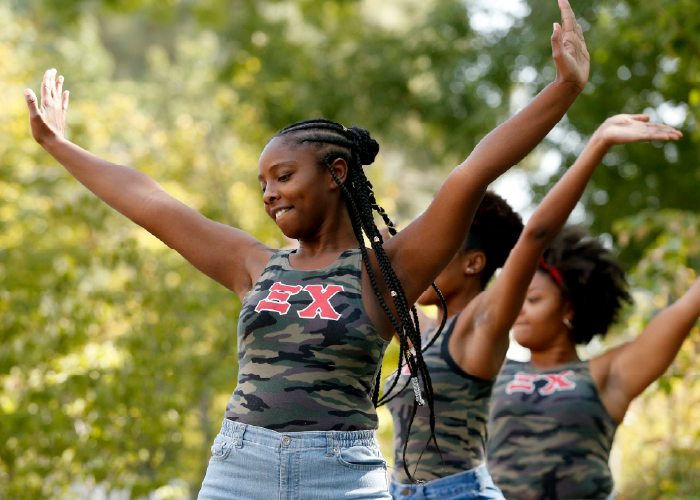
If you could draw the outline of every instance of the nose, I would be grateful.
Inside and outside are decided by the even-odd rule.
[[[266,185],[263,195],[263,200],[266,205],[270,204],[276,200],[279,199],[279,195],[272,183]]]

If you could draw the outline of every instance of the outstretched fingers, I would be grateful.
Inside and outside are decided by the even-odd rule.
[[[683,136],[682,132],[670,126],[662,124],[654,123],[647,123],[646,126],[650,134],[654,136],[653,139],[660,138],[658,139],[677,140]]]
[[[61,96],[62,96],[62,90],[64,81],[64,77],[61,75],[56,78],[55,87],[55,93],[56,97]]]
[[[634,114],[629,116],[633,119],[637,121],[648,122],[650,118],[650,115],[646,114]]]
[[[63,93],[62,104],[63,123],[65,127],[65,125],[68,107],[69,101],[69,91],[66,91]]]
[[[52,70],[50,69],[45,72],[42,83],[40,97],[41,95],[41,104],[47,103],[51,95],[52,90],[50,80],[51,82],[51,76]]]
[[[573,10],[570,5],[568,0],[558,0],[558,4],[561,11],[562,19],[562,28],[564,33],[571,32],[575,32],[577,24],[575,15]]]

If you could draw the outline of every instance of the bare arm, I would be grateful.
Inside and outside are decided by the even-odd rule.
[[[556,23],[552,40],[553,56],[557,70],[557,79],[540,93],[527,107],[485,137],[466,160],[451,173],[427,210],[400,233],[385,244],[386,251],[404,287],[409,303],[417,299],[450,260],[466,236],[477,208],[488,185],[499,176],[527,155],[561,119],[585,85],[588,77],[589,59],[581,27],[576,24],[574,15],[567,0],[559,0],[562,16],[562,28]]]
[[[498,277],[490,288],[470,303],[465,314],[461,314],[451,339],[450,351],[458,364],[467,372],[480,378],[489,379],[497,374],[509,345],[509,331],[519,314],[528,288],[543,253],[565,224],[568,217],[582,195],[597,166],[612,145],[652,140],[677,140],[683,134],[669,126],[645,122],[649,121],[649,115],[617,115],[607,120],[596,131],[579,158],[545,197],[528,222]]]
[[[153,179],[140,171],[106,161],[73,144],[64,137],[69,92],[62,93],[63,76],[56,78],[56,70],[48,70],[45,74],[41,92],[41,108],[33,91],[26,89],[25,94],[28,105],[33,136],[42,146],[78,180],[97,196],[118,211],[153,234],[181,254],[199,270],[240,295],[251,287],[251,270],[257,269],[269,256],[270,250],[245,232],[210,220],[172,197]]]
[[[683,342],[700,316],[700,279],[698,279],[680,300],[666,308],[655,317],[635,340],[610,351],[599,357],[591,360],[591,371],[599,390],[604,405],[614,419],[621,422],[631,401],[640,394],[666,371],[679,351]]]

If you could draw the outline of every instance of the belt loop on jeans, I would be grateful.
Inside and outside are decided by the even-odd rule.
[[[336,441],[336,437],[334,432],[326,432],[327,448],[327,456],[334,456],[337,451],[338,453],[338,446]]]
[[[245,424],[237,423],[235,432],[234,433],[234,442],[236,447],[241,449],[243,445],[242,440],[243,442],[243,436],[245,432],[247,425],[248,424]]]

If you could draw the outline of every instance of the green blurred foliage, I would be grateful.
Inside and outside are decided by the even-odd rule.
[[[28,85],[38,90],[44,68],[58,67],[73,95],[69,116],[69,138],[94,153],[137,168],[155,177],[169,192],[211,218],[244,229],[271,246],[282,246],[281,235],[261,209],[255,170],[258,153],[275,130],[297,120],[319,115],[369,128],[382,144],[379,166],[371,172],[384,207],[405,217],[416,212],[425,198],[408,189],[398,190],[392,175],[404,182],[415,174],[428,199],[446,169],[463,159],[483,136],[554,78],[550,46],[551,23],[559,18],[556,2],[525,0],[518,6],[524,17],[493,12],[485,0],[413,0],[1,0],[0,5],[0,61],[4,107],[0,123],[0,317],[0,498],[59,498],[74,481],[130,489],[135,498],[179,478],[198,491],[212,440],[236,376],[235,331],[239,302],[226,290],[194,271],[179,256],[97,200],[61,169],[30,138],[21,90]],[[591,83],[560,125],[524,167],[534,169],[547,148],[561,152],[563,165],[553,176],[533,176],[536,199],[549,189],[580,150],[586,137],[610,114],[645,111],[682,128],[686,136],[678,143],[615,148],[605,159],[583,199],[594,231],[615,231],[635,288],[649,290],[622,328],[619,339],[633,338],[654,311],[680,295],[698,267],[697,220],[686,212],[653,212],[660,207],[693,211],[700,178],[698,146],[700,5],[693,0],[576,0],[572,4],[584,28],[592,58]],[[663,416],[640,422],[626,446],[625,483],[636,496],[655,498],[650,485],[678,498],[693,498],[692,466],[699,453]],[[695,333],[668,374],[642,398],[643,414],[652,415],[694,379],[686,374],[697,373]],[[660,449],[669,458],[662,468],[653,469]],[[395,365],[395,351],[385,359],[385,376]],[[381,434],[385,443],[391,431],[383,413]],[[697,399],[676,402],[681,415]]]
[[[628,0],[622,1],[583,0],[571,2],[585,32],[591,57],[591,72],[590,81],[584,93],[568,114],[563,127],[549,135],[549,142],[563,154],[565,165],[570,165],[583,146],[582,140],[609,116],[619,113],[649,113],[654,121],[664,121],[681,129],[685,136],[678,143],[616,147],[604,159],[583,199],[591,217],[589,221],[597,232],[610,231],[615,220],[645,209],[673,208],[694,211],[697,206],[697,192],[700,187],[700,134],[697,124],[700,113],[700,4],[692,0]],[[556,2],[530,2],[531,12],[520,31],[510,33],[506,37],[532,35],[532,41],[518,48],[524,65],[536,68],[538,77],[530,85],[533,94],[541,85],[542,76],[552,64],[542,56],[548,49],[547,33],[551,33],[551,18],[556,15]],[[558,173],[534,190],[538,196],[543,196],[564,171],[561,167]]]
[[[260,138],[269,135],[253,107],[242,102],[233,88],[205,78],[215,73],[216,38],[205,35],[177,41],[172,59],[156,46],[148,49],[149,84],[109,83],[114,63],[99,41],[99,24],[87,18],[59,35],[39,34],[28,20],[1,5],[0,21],[4,106],[0,127],[4,139],[0,147],[0,408],[0,498],[63,498],[72,482],[98,483],[109,488],[126,488],[137,498],[176,478],[188,481],[197,492],[226,402],[235,383],[237,365],[235,328],[240,303],[233,294],[197,272],[178,255],[101,202],[63,171],[31,138],[22,93],[29,81],[38,91],[37,79],[50,59],[63,59],[66,75],[77,75],[70,112],[70,136],[76,143],[110,160],[136,167],[158,179],[169,192],[211,218],[245,229],[272,246],[282,246],[279,231],[262,210],[256,167]]]

